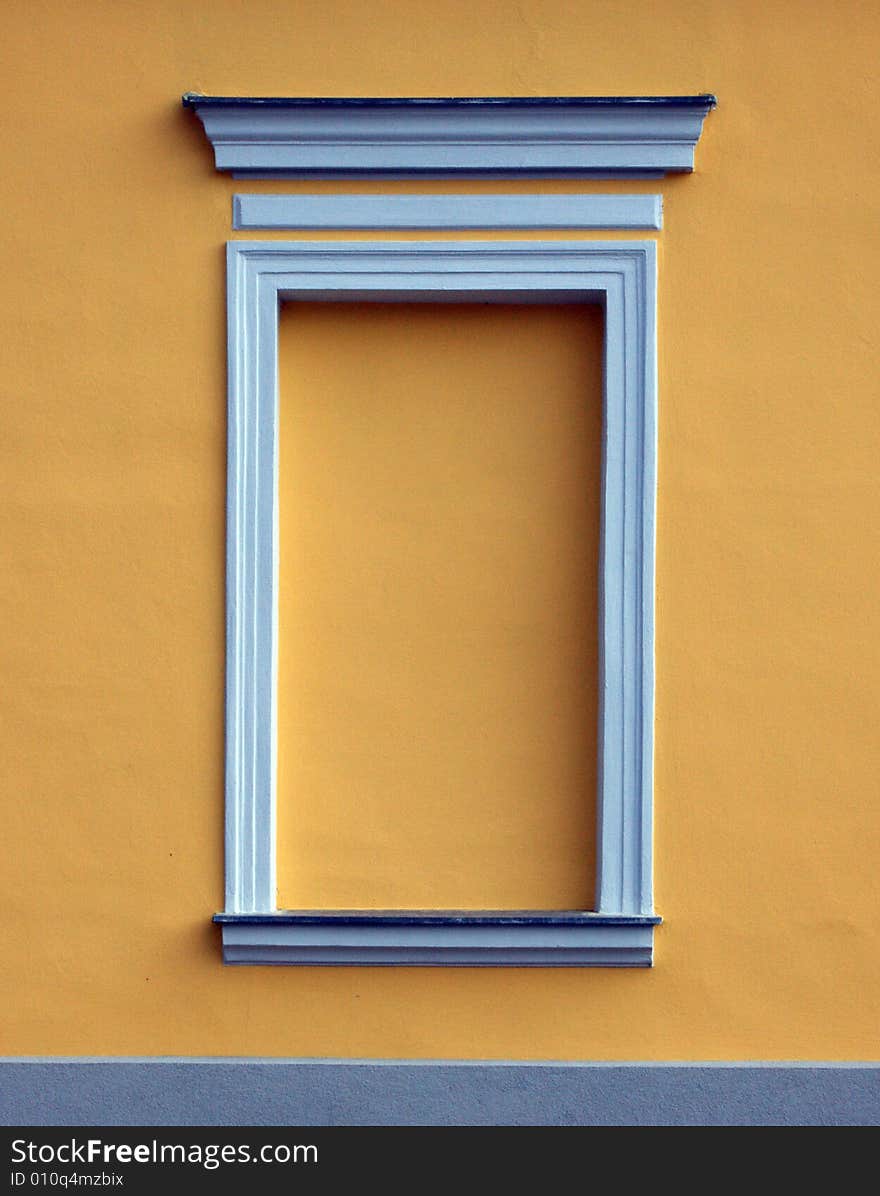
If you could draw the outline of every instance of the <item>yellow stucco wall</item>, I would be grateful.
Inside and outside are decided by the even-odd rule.
[[[3,565],[0,639],[3,826],[0,866],[2,1054],[224,1054],[625,1059],[876,1058],[880,967],[877,872],[880,681],[878,402],[876,248],[878,149],[872,130],[880,19],[870,4],[727,0],[573,4],[559,0],[351,3],[30,2],[3,6],[0,320],[4,345],[0,437]],[[215,173],[201,126],[177,105],[185,89],[221,94],[718,94],[691,176],[654,183],[553,183],[556,190],[663,190],[666,221],[660,240],[660,459],[657,629],[656,896],[663,917],[654,971],[223,969],[210,915],[222,903],[222,764],[225,331],[222,252],[235,182]],[[479,183],[478,190],[529,190],[533,184]],[[253,183],[247,190],[294,190],[298,184]]]
[[[279,908],[593,909],[598,678],[597,631],[603,314],[595,305],[285,304],[280,320],[280,499],[278,879]]]

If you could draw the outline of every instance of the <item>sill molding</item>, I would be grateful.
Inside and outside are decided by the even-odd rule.
[[[661,920],[657,915],[611,915],[577,912],[449,912],[413,911],[398,913],[380,911],[296,912],[285,911],[269,914],[217,914],[213,920],[222,927],[224,963],[231,964],[334,966],[592,966],[651,967],[654,929]]]

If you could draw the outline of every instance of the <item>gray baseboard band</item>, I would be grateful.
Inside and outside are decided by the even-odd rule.
[[[0,1124],[29,1126],[192,1125],[389,1126],[613,1126],[880,1125],[880,1063],[600,1063],[218,1058],[37,1058],[0,1059]]]

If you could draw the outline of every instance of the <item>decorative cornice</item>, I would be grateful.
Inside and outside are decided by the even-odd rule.
[[[660,177],[668,173],[694,170],[694,153],[705,116],[717,104],[714,95],[646,97],[341,98],[220,97],[187,92],[181,102],[199,115],[214,149],[217,168],[239,177],[578,177]]]

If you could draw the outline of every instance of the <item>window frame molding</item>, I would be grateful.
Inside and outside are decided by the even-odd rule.
[[[575,194],[536,194],[436,195],[432,194],[382,195],[282,195],[234,194],[232,229],[245,231],[318,230],[373,230],[414,229],[475,230],[548,230],[552,229],[627,230],[660,230],[662,226],[662,196],[658,194],[617,195]]]
[[[651,966],[653,954],[652,844],[656,473],[656,245],[651,241],[373,241],[324,241],[227,242],[228,300],[227,663],[226,686],[226,907],[219,915],[226,963],[333,965],[341,964],[515,966]],[[278,315],[281,301],[601,302],[605,311],[602,494],[600,555],[597,881],[596,911],[279,911],[276,907],[276,810],[278,598]]]

